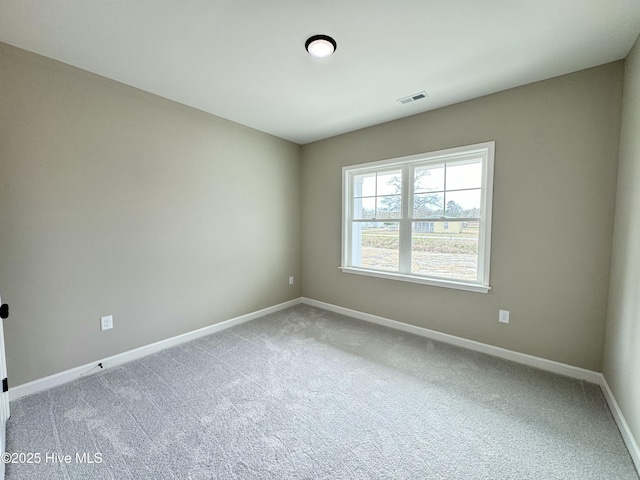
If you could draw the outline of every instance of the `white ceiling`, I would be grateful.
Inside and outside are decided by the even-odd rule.
[[[11,44],[301,144],[548,78],[624,58],[640,32],[640,0],[324,0],[15,0],[0,1],[0,41]],[[334,36],[338,45],[335,55],[320,61],[309,56],[304,49],[305,40],[316,33]],[[425,90],[430,97],[403,106],[397,99]]]

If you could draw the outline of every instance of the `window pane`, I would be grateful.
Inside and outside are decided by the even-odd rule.
[[[402,189],[402,170],[397,170],[399,171],[387,172],[377,175],[377,196],[386,195],[393,195],[400,194]]]
[[[418,194],[414,195],[413,208],[413,218],[441,218],[444,214],[444,194],[440,193],[427,193],[425,194]]]
[[[445,212],[447,217],[468,217],[479,218],[481,213],[480,209],[481,205],[481,189],[469,190],[450,192],[446,192],[446,207]]]
[[[412,273],[422,275],[473,281],[477,281],[478,257],[478,243],[479,233],[478,222],[459,222],[455,221],[437,222],[414,222],[412,230]]]
[[[352,266],[357,267],[369,268],[375,270],[398,271],[399,265],[399,222],[354,222],[352,225],[352,251],[351,260]]]
[[[475,291],[489,291],[489,265],[490,212],[492,200],[492,178],[495,142],[486,142],[481,144],[344,167],[343,228],[342,258],[344,271],[365,274],[369,271],[378,276],[421,283],[434,284]]]
[[[375,196],[376,178],[376,173],[371,173],[367,174],[354,175],[353,180],[354,178],[354,197],[358,197]]]
[[[370,198],[356,198],[353,200],[354,204],[353,213],[354,219],[365,219],[374,218],[375,212],[375,205],[376,207],[375,196]]]
[[[396,219],[402,217],[401,195],[394,195],[392,196],[385,196],[377,198],[377,206],[376,219],[383,219],[392,218]]]
[[[476,188],[480,188],[482,184],[482,164],[480,159],[472,162],[467,162],[460,164],[448,164],[446,170],[446,190],[450,190]]]
[[[414,192],[416,193],[438,191],[444,191],[444,165],[440,164],[435,166],[427,167],[419,167],[414,170]]]

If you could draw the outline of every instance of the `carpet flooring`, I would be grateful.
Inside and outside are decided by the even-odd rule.
[[[598,386],[353,319],[308,306],[300,305],[13,402],[7,433],[8,452],[39,454],[39,463],[8,463],[6,479],[83,479],[483,479],[582,480],[595,479],[638,480],[637,472]]]

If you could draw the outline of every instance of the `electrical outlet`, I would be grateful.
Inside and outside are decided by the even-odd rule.
[[[110,315],[109,316],[105,316],[101,317],[101,331],[107,330],[113,328],[113,317],[114,316]]]
[[[294,276],[290,276],[289,279],[289,285],[293,285],[294,283]]]
[[[499,322],[502,323],[508,324],[509,322],[509,318],[510,312],[506,310],[499,310]]]

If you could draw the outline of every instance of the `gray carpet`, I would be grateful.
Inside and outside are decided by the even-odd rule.
[[[306,306],[298,306],[14,402],[7,436],[9,452],[33,452],[41,454],[40,464],[7,464],[7,479],[457,479],[580,479],[639,479],[599,387]],[[71,455],[70,463],[57,463],[53,456]]]

